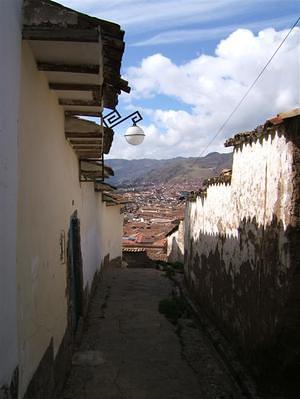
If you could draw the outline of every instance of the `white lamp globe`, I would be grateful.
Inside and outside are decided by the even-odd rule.
[[[134,125],[128,128],[125,134],[125,137],[128,143],[132,145],[138,145],[142,143],[145,137],[145,134],[142,129],[138,126],[134,124]]]

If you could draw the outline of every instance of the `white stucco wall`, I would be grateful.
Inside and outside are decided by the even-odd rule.
[[[9,384],[14,370],[18,363],[17,354],[16,299],[16,226],[17,194],[17,150],[18,128],[18,117],[20,86],[21,18],[22,0],[0,0],[0,70],[1,74],[0,85],[0,211],[0,221],[1,225],[0,232],[0,307],[0,387],[5,384]]]
[[[67,238],[71,215],[77,210],[80,221],[84,284],[90,287],[96,269],[100,267],[102,257],[101,248],[101,233],[104,208],[100,193],[95,193],[93,183],[79,183],[77,156],[64,137],[64,113],[54,92],[49,90],[45,74],[38,71],[29,44],[23,42],[22,61],[22,86],[20,120],[19,160],[18,240],[17,245],[18,312],[18,326],[20,361],[20,397],[22,396],[42,357],[53,336],[54,348],[56,354],[67,325],[67,307],[66,292],[67,264],[60,264],[60,233],[63,229]]]
[[[179,229],[167,237],[167,258],[169,262],[179,262],[183,263],[184,259],[184,221],[180,221],[178,228]]]
[[[102,247],[102,253],[104,257],[109,254],[110,261],[122,256],[122,247],[123,225],[123,214],[120,213],[121,207],[120,205],[108,206],[104,203],[105,209],[103,213],[102,224],[101,232],[102,230],[102,239],[101,243]]]
[[[296,189],[294,161],[293,156],[296,147],[291,140],[287,140],[282,127],[283,134],[277,132],[261,140],[234,149],[231,185],[219,184],[208,186],[207,196],[187,203],[185,218],[185,274],[190,287],[199,300],[223,326],[228,331],[235,336],[247,353],[251,353],[264,339],[267,345],[272,342],[279,320],[283,315],[289,293],[290,276],[289,272],[295,264],[292,253],[291,236],[287,227],[292,225],[292,196]]]
[[[222,234],[227,236],[238,237],[238,226],[243,219],[250,220],[255,217],[257,225],[265,227],[270,224],[274,214],[283,223],[284,229],[290,223],[291,205],[291,199],[294,173],[292,169],[293,153],[293,145],[291,141],[287,142],[285,136],[276,134],[273,139],[270,135],[266,140],[244,145],[242,150],[238,149],[234,150],[231,185],[220,184],[209,186],[207,190],[207,196],[204,200],[199,197],[195,201],[188,204],[186,211],[186,231],[188,236],[197,239],[201,233],[208,234]]]

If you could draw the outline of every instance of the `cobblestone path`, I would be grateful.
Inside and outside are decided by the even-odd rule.
[[[158,310],[160,300],[170,297],[173,287],[171,281],[159,271],[152,269],[111,269],[105,273],[103,281],[98,287],[92,302],[80,347],[73,357],[72,368],[61,399],[211,399],[244,398],[241,394],[207,340],[190,319],[181,319],[177,327],[170,323]]]

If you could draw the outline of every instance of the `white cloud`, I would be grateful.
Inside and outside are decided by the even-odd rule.
[[[218,44],[214,56],[202,55],[182,65],[177,65],[161,54],[155,54],[144,59],[139,67],[132,67],[127,70],[127,76],[133,89],[131,97],[131,102],[160,94],[174,98],[191,107],[192,112],[169,110],[147,110],[152,116],[152,123],[144,127],[147,137],[143,145],[138,147],[125,147],[121,139],[116,135],[110,157],[119,157],[138,158],[145,157],[166,158],[174,156],[198,156],[236,105],[284,37],[288,31],[277,32],[273,29],[266,29],[255,35],[249,30],[239,29]],[[283,46],[250,94],[220,136],[207,151],[223,150],[224,139],[240,131],[251,129],[277,113],[300,105],[300,64],[300,29],[296,28]]]

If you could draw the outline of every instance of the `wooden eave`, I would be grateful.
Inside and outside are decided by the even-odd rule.
[[[121,62],[125,46],[124,40],[124,34],[119,25],[83,14],[49,0],[23,0],[23,40],[27,41],[32,51],[36,61],[37,69],[45,74],[49,85],[49,89],[55,91],[57,96],[59,105],[64,108],[65,118],[65,136],[77,155],[80,161],[99,162],[98,170],[80,172],[80,180],[83,176],[84,181],[93,181],[107,177],[113,174],[113,170],[103,165],[103,154],[109,153],[113,138],[113,131],[107,127],[102,127],[95,123],[78,118],[78,116],[101,117],[104,107],[114,109],[118,102],[118,96],[122,91],[129,92],[130,88],[127,82],[120,77]]]
[[[123,39],[124,33],[118,24],[88,16],[49,0],[24,0],[23,7],[23,39],[29,41],[37,62],[38,69],[44,71],[49,81],[49,88],[56,91],[60,102],[68,115],[76,115],[99,116],[102,110],[102,105],[107,108],[114,109],[118,102],[118,95],[121,91],[130,92],[129,84],[120,77],[121,62],[125,46]],[[71,100],[77,100],[78,104],[74,107]],[[100,103],[103,97],[103,104]]]
[[[103,193],[102,197],[102,201],[106,203],[107,207],[108,206],[123,205],[120,202],[113,197],[107,194],[108,193]]]
[[[78,117],[65,116],[65,136],[80,159],[86,158],[88,154],[94,157],[100,157],[102,153],[107,154],[109,153],[113,139],[113,130],[109,128],[99,125],[94,122],[78,118]]]
[[[129,202],[116,194],[113,195],[109,193],[105,192],[104,192],[102,196],[102,201],[107,203],[108,206],[117,205],[124,205],[128,203]]]
[[[103,159],[98,159],[92,160],[88,158],[84,159],[80,159],[79,165],[80,167],[80,181],[91,181],[95,182],[99,181],[103,182],[104,179],[114,175],[114,173],[112,169],[104,164]]]
[[[107,183],[101,182],[103,181],[97,181],[96,179],[95,184],[95,191],[98,192],[111,192],[116,190],[116,187],[113,186]]]

